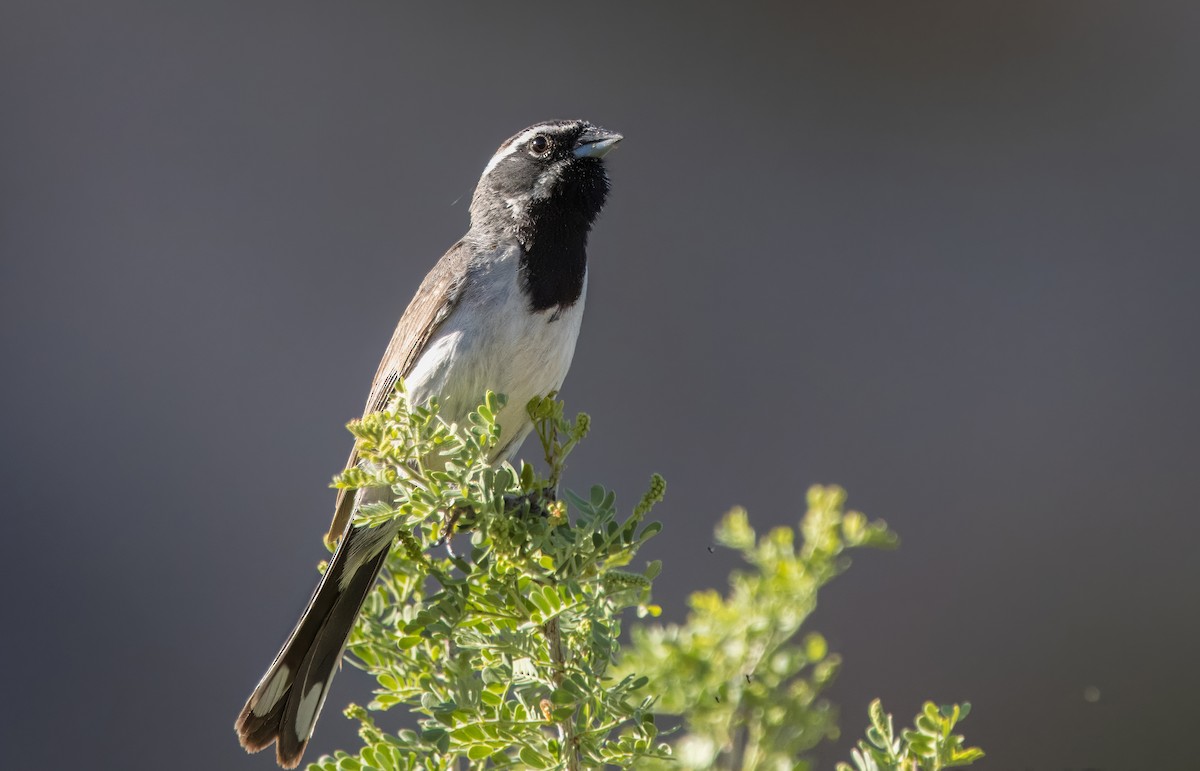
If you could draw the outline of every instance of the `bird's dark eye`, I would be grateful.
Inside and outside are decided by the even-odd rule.
[[[541,134],[537,134],[531,141],[529,146],[532,153],[539,155],[546,153],[550,149],[551,143],[549,138]]]

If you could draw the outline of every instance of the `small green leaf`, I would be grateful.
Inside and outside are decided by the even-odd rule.
[[[875,699],[870,703],[868,711],[871,724],[881,736],[890,737],[891,733],[890,719],[884,713],[880,699]]]
[[[974,747],[954,751],[951,755],[948,765],[954,767],[970,765],[976,761],[985,757],[985,753],[980,748]]]
[[[818,662],[824,659],[828,652],[828,645],[824,637],[816,632],[808,634],[803,642],[805,655],[809,662]]]
[[[519,752],[519,758],[525,765],[536,769],[547,768],[551,762],[549,758],[543,756],[534,750],[532,746],[526,745]]]
[[[477,744],[469,747],[467,753],[468,758],[472,760],[481,760],[487,758],[492,754],[492,750],[489,745],[483,744]]]

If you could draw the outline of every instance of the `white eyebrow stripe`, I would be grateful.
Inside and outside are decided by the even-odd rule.
[[[536,134],[546,130],[546,126],[540,125],[529,128],[511,140],[507,146],[496,153],[491,159],[485,167],[481,175],[480,179],[485,178],[499,163],[519,150],[529,138]]]

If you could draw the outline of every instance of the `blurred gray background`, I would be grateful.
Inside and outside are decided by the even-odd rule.
[[[627,135],[610,164],[614,193],[592,239],[588,314],[564,397],[594,417],[594,434],[573,458],[569,483],[606,482],[631,503],[653,470],[667,476],[666,529],[644,556],[666,561],[657,596],[670,619],[682,620],[689,590],[723,586],[734,558],[707,552],[713,524],[731,504],[745,504],[759,528],[797,522],[808,483],[843,483],[854,507],[887,519],[905,540],[897,553],[866,553],[826,592],[813,624],[846,659],[832,698],[843,707],[843,738],[817,755],[828,769],[861,732],[873,696],[907,722],[923,698],[974,702],[965,733],[989,752],[988,770],[1193,769],[1200,589],[1197,543],[1198,309],[1200,5],[1187,2],[507,4],[30,2],[0,4],[0,469],[7,524],[0,744],[3,768],[273,768],[270,755],[244,756],[230,726],[310,592],[333,497],[326,485],[350,446],[342,424],[357,414],[392,327],[424,273],[466,227],[469,196],[483,165],[504,138],[538,119],[582,116]],[[348,669],[337,684],[308,757],[355,741],[339,705],[367,695],[368,679]]]

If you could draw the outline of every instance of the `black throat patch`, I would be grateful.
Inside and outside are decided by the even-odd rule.
[[[522,289],[529,299],[531,311],[538,312],[557,307],[561,309],[572,306],[582,295],[587,266],[586,245],[591,222],[589,217],[580,212],[565,211],[560,207],[550,204],[537,207],[531,214],[531,228],[520,235],[523,246],[520,267]]]

